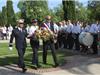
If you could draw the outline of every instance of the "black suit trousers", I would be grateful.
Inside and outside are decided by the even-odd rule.
[[[38,67],[38,53],[39,45],[39,41],[37,40],[30,40],[30,42],[33,52],[32,63],[33,65],[37,65]]]
[[[18,54],[18,66],[21,68],[25,68],[24,57],[25,52],[25,48],[17,48]]]
[[[56,55],[54,42],[50,40],[49,40],[45,42],[43,40],[43,63],[46,64],[47,60],[46,62],[47,58],[46,60],[47,56],[47,52],[48,48],[50,48],[53,58],[55,65],[59,63],[57,63],[57,59]]]

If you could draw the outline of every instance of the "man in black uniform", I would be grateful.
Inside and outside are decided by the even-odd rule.
[[[9,46],[10,49],[12,49],[12,45],[14,37],[15,37],[15,42],[16,48],[18,52],[18,56],[19,54],[18,59],[19,59],[18,66],[23,69],[22,70],[23,73],[26,72],[27,69],[25,68],[24,57],[26,46],[26,40],[27,32],[24,28],[24,20],[22,19],[21,18],[18,22],[18,27],[13,30],[11,36]]]
[[[55,65],[53,66],[56,67],[58,66],[57,58],[56,55],[54,42],[53,39],[51,39],[47,41],[43,41],[43,63],[46,64],[48,62],[46,60],[47,56],[47,52],[48,46],[51,50],[51,51]],[[46,18],[46,22],[43,24],[43,28],[44,27],[51,31],[52,32],[54,32],[54,25],[52,21],[51,23],[51,16],[47,16]]]

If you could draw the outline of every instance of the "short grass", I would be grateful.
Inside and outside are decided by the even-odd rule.
[[[0,43],[0,66],[3,66],[12,64],[16,64],[18,59],[17,57],[18,55],[17,56],[17,52],[14,46],[12,51],[9,50],[8,45],[7,43]],[[45,66],[42,62],[42,48],[40,48],[38,52],[39,61],[39,65],[40,64],[42,68],[49,68],[53,67],[54,64],[53,59],[51,53],[50,49],[49,51],[48,49],[47,59],[47,63]],[[74,54],[65,50],[66,51],[61,50],[57,50],[56,53],[58,61],[60,65],[63,65],[65,62],[64,58],[68,56],[70,56],[74,55]],[[28,45],[28,46],[26,50],[25,57],[25,63],[27,67],[31,68],[33,65],[31,64],[32,58],[32,50],[29,44]]]

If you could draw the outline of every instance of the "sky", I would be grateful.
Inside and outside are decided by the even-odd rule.
[[[58,6],[58,5],[62,3],[62,0],[48,0],[48,5],[50,9],[54,9],[53,8]],[[12,0],[13,2],[14,11],[17,12],[19,11],[19,8],[18,10],[17,5],[19,1],[20,0]],[[0,12],[2,9],[2,7],[6,5],[6,1],[8,0],[0,0]],[[89,0],[80,0],[78,1],[84,4],[85,7],[87,5],[87,1]]]

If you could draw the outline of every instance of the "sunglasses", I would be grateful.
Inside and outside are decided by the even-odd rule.
[[[18,23],[21,24],[25,24],[23,23]]]

